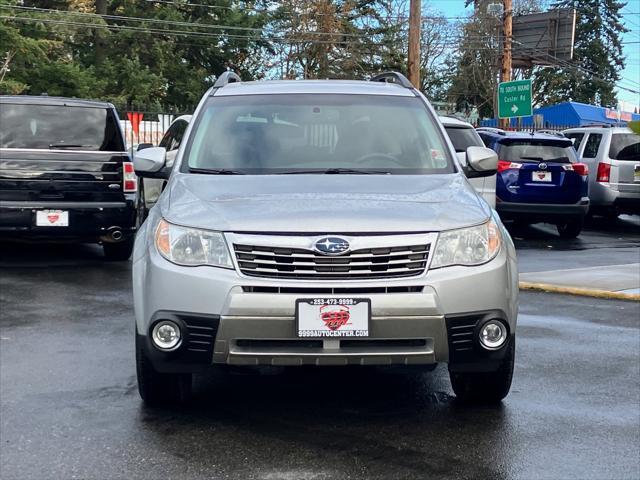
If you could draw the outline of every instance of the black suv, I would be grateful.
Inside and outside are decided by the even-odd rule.
[[[66,240],[102,243],[107,259],[127,260],[131,254],[137,224],[138,184],[125,144],[117,113],[113,105],[101,102],[42,96],[0,96],[0,239],[34,239]]]

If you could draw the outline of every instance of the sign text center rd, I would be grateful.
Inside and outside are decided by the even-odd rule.
[[[498,84],[498,114],[499,118],[506,118],[532,116],[532,84],[531,80],[519,80],[517,81],[505,82]]]

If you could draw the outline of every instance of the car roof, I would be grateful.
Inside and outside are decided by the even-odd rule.
[[[452,126],[469,128],[473,128],[473,126],[469,123],[461,120],[454,117],[446,116],[439,116],[439,119],[442,124],[446,126]]]
[[[40,96],[18,95],[0,95],[0,103],[7,104],[47,105],[52,106],[68,106],[92,108],[113,108],[113,105],[107,102],[74,98],[48,96],[44,95]]]
[[[268,81],[236,82],[227,84],[223,87],[215,89],[211,95],[218,96],[285,94],[347,94],[378,95],[414,97],[415,93],[410,89],[394,83],[385,82],[335,80],[274,80]]]
[[[517,141],[528,140],[545,141],[551,144],[561,145],[563,144],[572,145],[571,139],[566,138],[551,134],[546,133],[530,132],[495,131],[479,129],[478,133],[492,136],[498,143],[503,143],[505,144]]]
[[[608,132],[617,133],[632,133],[632,130],[626,127],[603,127],[593,126],[591,127],[579,127],[563,130],[563,133],[604,133]]]

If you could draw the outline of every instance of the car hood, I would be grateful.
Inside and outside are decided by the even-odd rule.
[[[481,223],[489,218],[492,210],[478,196],[465,178],[460,174],[437,175],[239,175],[210,175],[176,174],[171,180],[161,206],[161,212],[168,221],[181,225],[229,232],[295,232],[306,233],[419,232],[447,230]]]

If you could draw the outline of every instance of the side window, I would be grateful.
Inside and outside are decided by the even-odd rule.
[[[159,147],[162,147],[170,151],[170,147],[173,142],[174,132],[173,124],[167,131],[163,137],[159,144]]]
[[[181,143],[188,124],[186,121],[180,120],[175,123],[174,126],[175,127],[173,141],[169,150],[177,150]]]
[[[583,154],[583,158],[596,158],[598,153],[599,147],[602,140],[602,134],[595,134],[591,133],[587,138],[586,143]]]
[[[566,137],[573,140],[573,145],[576,151],[578,151],[580,147],[582,141],[585,135],[584,133],[569,133],[565,135]]]
[[[487,147],[491,148],[492,144],[491,138],[489,135],[479,132],[478,133],[479,135],[482,140]]]

